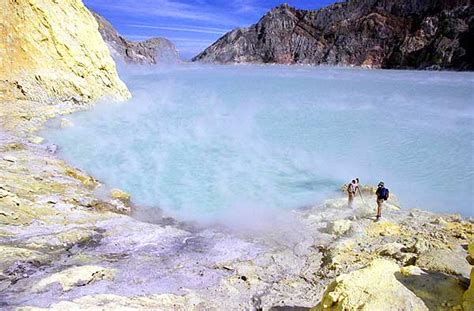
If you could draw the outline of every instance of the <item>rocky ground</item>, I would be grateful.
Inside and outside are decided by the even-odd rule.
[[[365,203],[358,198],[353,209],[347,207],[345,198],[334,198],[311,208],[289,212],[284,221],[275,218],[271,227],[237,230],[221,224],[205,226],[177,221],[166,217],[157,209],[149,211],[134,205],[129,195],[117,189],[110,189],[84,172],[69,166],[52,153],[51,146],[36,135],[36,131],[48,118],[88,107],[72,103],[44,104],[25,102],[20,105],[2,105],[0,143],[0,308],[24,310],[47,308],[55,310],[74,309],[120,308],[190,310],[228,310],[281,309],[285,307],[383,310],[463,310],[471,310],[473,301],[472,286],[468,295],[470,267],[467,247],[474,237],[474,223],[458,215],[439,215],[424,211],[400,209],[395,198],[387,202],[383,221],[373,222],[375,205],[372,187],[364,188]],[[60,123],[68,127],[67,118]]]

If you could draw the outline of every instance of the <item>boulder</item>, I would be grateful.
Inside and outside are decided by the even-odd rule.
[[[352,221],[343,219],[339,220],[336,220],[328,223],[326,228],[326,232],[330,234],[332,234],[338,236],[344,235],[346,233],[351,229]]]
[[[394,242],[395,243],[389,243],[382,246],[377,249],[377,252],[379,255],[389,257],[394,259],[404,266],[409,265],[413,265],[417,259],[417,254],[404,252],[405,246],[402,244]]]
[[[395,274],[400,273],[400,269],[398,265],[390,261],[382,259],[376,259],[368,267],[346,274],[340,275],[327,288],[320,303],[313,310],[408,310],[428,310],[424,302],[397,280]]]
[[[395,242],[391,243],[389,243],[382,246],[377,249],[377,251],[380,255],[392,257],[401,252],[401,250],[405,247],[403,244]]]
[[[124,203],[129,203],[131,198],[130,194],[127,193],[119,189],[112,189],[110,193],[112,198],[115,199],[117,199],[123,202]]]
[[[428,270],[442,272],[447,274],[456,275],[461,275],[467,277],[469,276],[471,267],[465,258],[465,253],[463,250],[459,249],[452,250],[448,249],[433,249],[429,251],[421,254],[420,254],[417,261],[417,265],[423,268]]]
[[[63,271],[53,274],[43,279],[33,286],[33,292],[40,292],[45,290],[51,285],[55,283],[59,283],[63,291],[67,291],[71,290],[74,286],[82,286],[93,283],[97,281],[106,279],[109,280],[113,280],[116,272],[112,269],[109,269],[97,266],[88,265],[86,266],[82,266],[69,268]]]

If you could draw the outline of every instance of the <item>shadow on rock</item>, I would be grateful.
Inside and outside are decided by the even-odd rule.
[[[429,309],[430,310],[452,309],[450,308],[462,304],[463,293],[468,288],[468,280],[462,277],[457,277],[438,272],[426,271],[427,272],[417,275],[412,275],[406,276],[401,273],[395,273],[395,277],[406,287],[422,300]]]

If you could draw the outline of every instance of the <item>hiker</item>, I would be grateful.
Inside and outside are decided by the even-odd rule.
[[[376,221],[377,221],[381,218],[381,214],[383,202],[387,200],[389,197],[389,191],[388,189],[384,187],[384,182],[380,181],[382,182],[379,182],[378,187],[376,191],[377,201],[377,208]]]
[[[360,194],[360,186],[359,188],[360,183],[359,178],[356,178],[355,181],[355,192],[359,191]]]
[[[352,208],[352,204],[356,193],[356,181],[354,180],[352,180],[351,183],[349,183],[347,187],[348,197],[348,207],[351,208]]]

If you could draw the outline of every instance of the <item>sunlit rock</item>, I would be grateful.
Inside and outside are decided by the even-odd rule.
[[[51,1],[46,0],[16,1],[8,0],[2,2],[0,9],[2,13],[0,20],[0,29],[3,40],[0,40],[0,75],[2,79],[0,86],[2,99],[17,99],[48,100],[52,98],[66,100],[73,98],[77,101],[91,101],[103,96],[108,96],[120,99],[129,98],[130,94],[123,82],[118,77],[114,63],[107,48],[98,31],[97,23],[91,14],[83,4],[81,0],[73,0]]]
[[[31,249],[44,249],[49,250],[59,248],[69,248],[75,245],[85,245],[92,244],[99,239],[99,235],[97,231],[89,228],[79,227],[55,233],[43,235],[32,237],[24,241],[25,246]]]
[[[398,265],[390,261],[378,259],[374,261],[366,268],[342,275],[338,276],[335,281],[330,284],[325,292],[321,301],[313,310],[389,310],[395,306],[397,309],[416,310],[428,310],[423,301],[396,279],[395,273],[401,273]]]
[[[376,222],[371,224],[367,227],[366,231],[369,236],[387,236],[400,235],[401,233],[401,229],[399,225],[395,223],[387,221],[379,221],[381,222]]]
[[[122,190],[118,189],[112,189],[110,193],[112,198],[117,199],[125,203],[129,203],[131,198],[130,194],[127,193]]]
[[[70,268],[65,270],[51,275],[45,278],[40,281],[34,286],[32,290],[36,292],[39,292],[44,290],[52,284],[59,283],[63,290],[63,291],[67,291],[71,290],[74,286],[83,286],[102,280],[113,280],[116,272],[112,269],[109,269],[97,266],[81,266]]]
[[[400,268],[400,273],[401,271],[402,275],[407,276],[421,275],[425,273],[423,270],[416,266],[408,266]]]
[[[44,142],[44,138],[39,136],[32,136],[28,139],[29,141],[30,142],[34,144],[42,144]]]
[[[70,167],[65,167],[65,171],[66,175],[67,175],[78,180],[88,187],[95,187],[97,184],[97,182],[93,177],[86,174],[78,169],[77,169]]]

